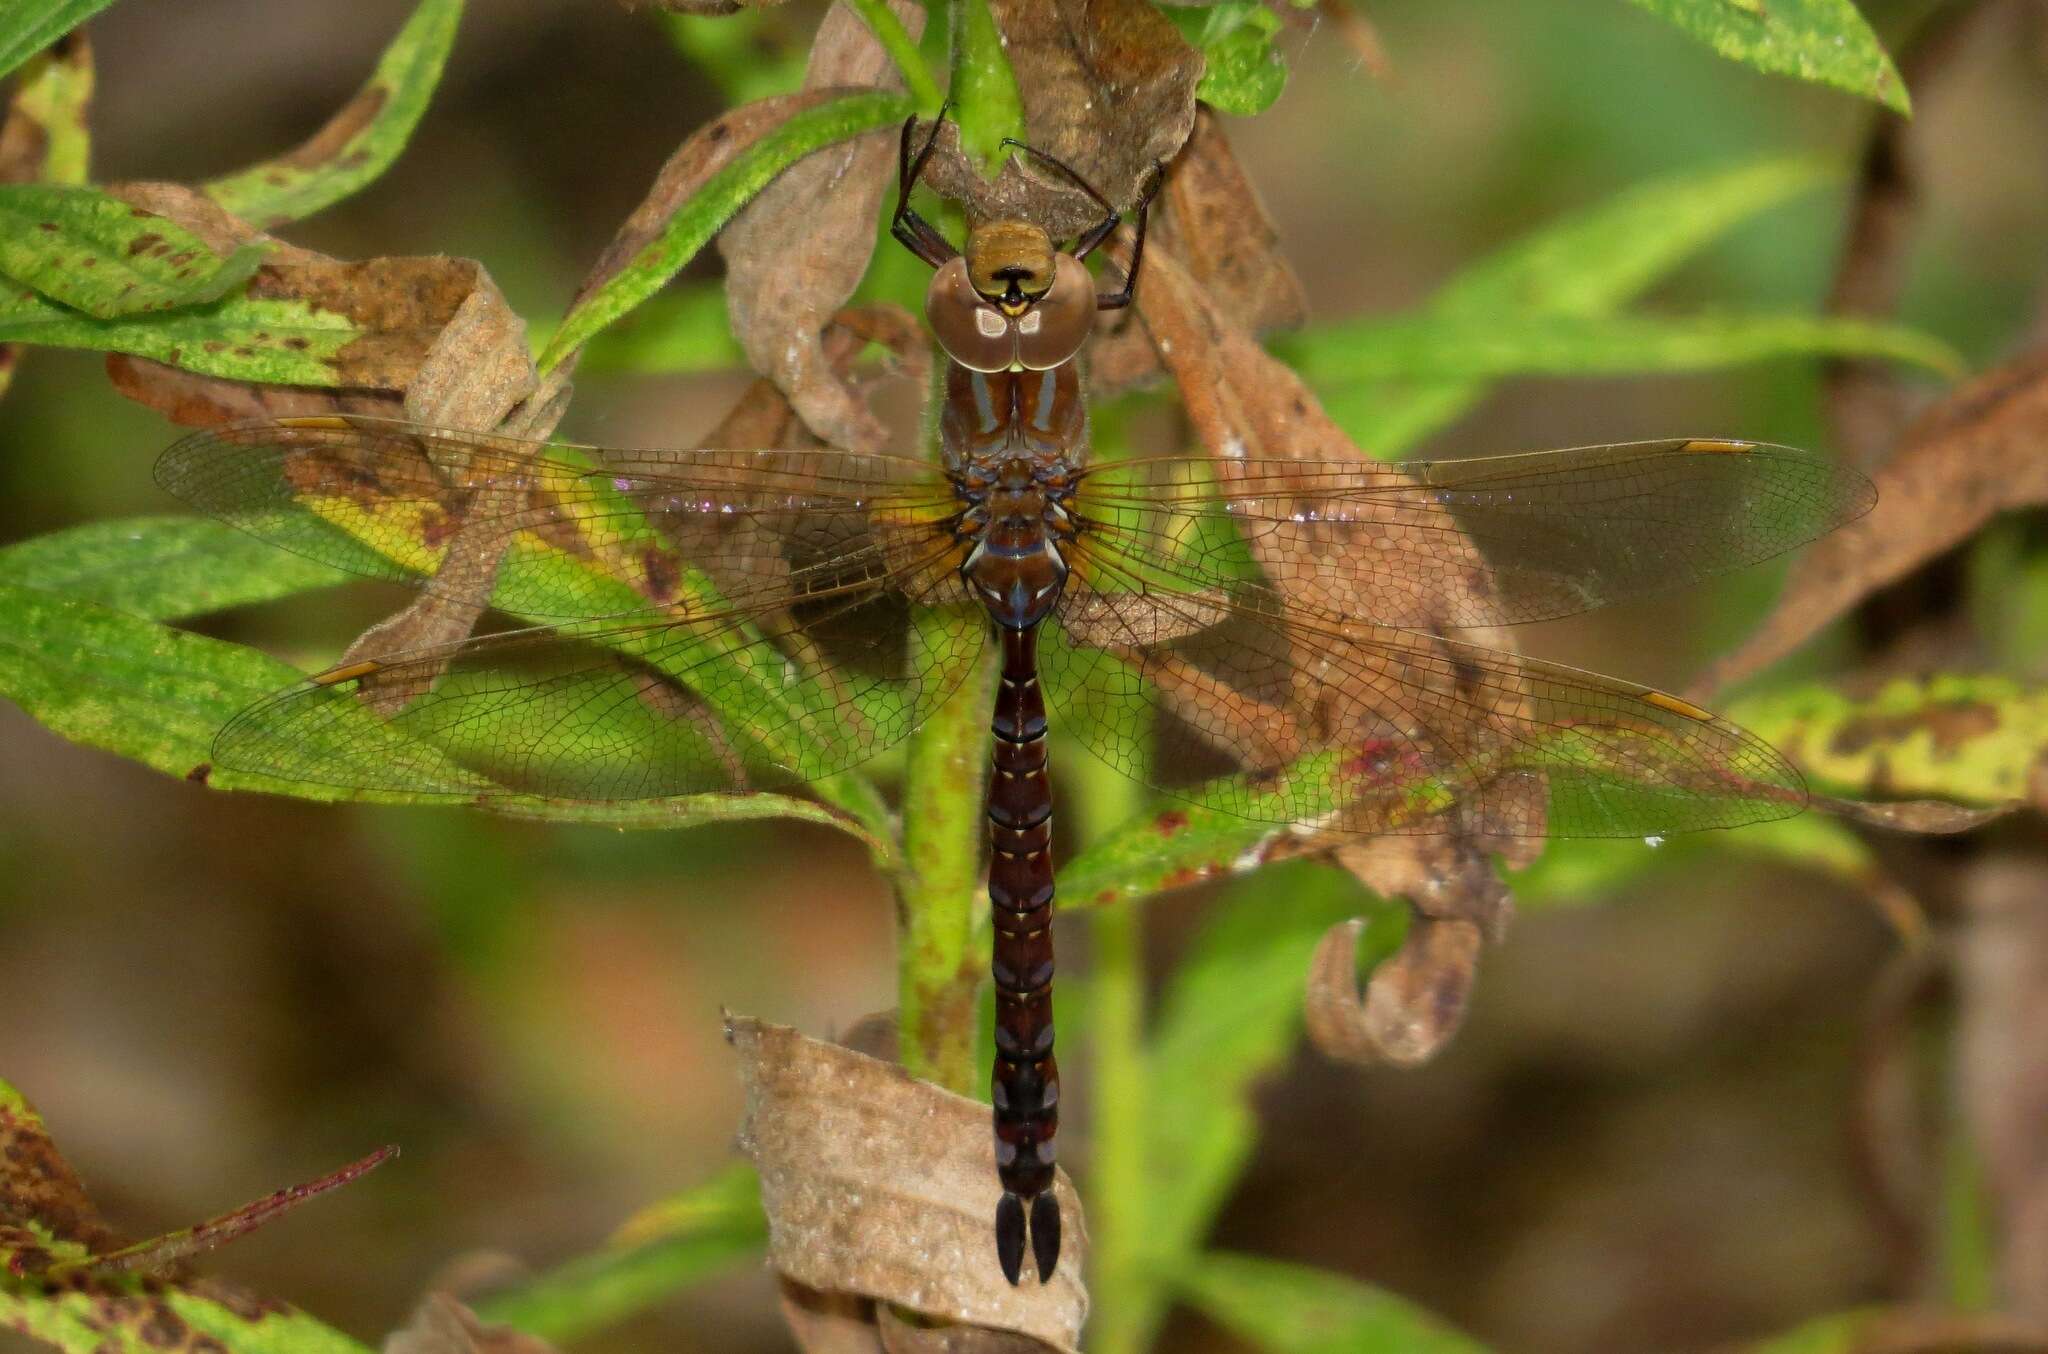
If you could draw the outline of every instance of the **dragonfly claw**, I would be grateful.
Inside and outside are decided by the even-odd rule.
[[[1022,1202],[1016,1194],[1006,1191],[998,1203],[995,1216],[995,1236],[999,1260],[1004,1274],[1011,1285],[1016,1286],[1020,1281],[1026,1230],[1026,1217]]]
[[[1030,1221],[1030,1234],[1034,1258],[1041,1283],[1049,1282],[1056,1266],[1060,1250],[1061,1230],[1060,1213],[1055,1195],[1049,1190],[1036,1196],[1032,1203]]]

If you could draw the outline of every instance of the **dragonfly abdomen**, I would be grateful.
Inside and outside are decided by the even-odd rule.
[[[993,721],[993,774],[987,808],[992,846],[988,885],[993,917],[992,975],[996,994],[996,1052],[992,1080],[997,1166],[1004,1193],[997,1210],[996,1237],[1001,1266],[1012,1284],[1019,1280],[1027,1228],[1041,1282],[1049,1279],[1057,1261],[1060,1243],[1059,1214],[1053,1190],[1059,1087],[1051,1009],[1053,865],[1050,848],[1052,803],[1047,767],[1045,706],[1037,675],[1036,628],[1000,629],[1004,659]]]

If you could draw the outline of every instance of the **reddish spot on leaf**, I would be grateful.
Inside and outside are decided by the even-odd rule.
[[[1189,815],[1183,810],[1170,810],[1160,815],[1155,822],[1155,829],[1163,836],[1173,836],[1188,825]]]

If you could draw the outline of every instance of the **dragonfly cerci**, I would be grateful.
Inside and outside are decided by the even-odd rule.
[[[1649,836],[1751,823],[1800,811],[1802,780],[1767,743],[1674,695],[1474,643],[1465,631],[1553,618],[1716,574],[1786,551],[1869,509],[1874,492],[1856,473],[1793,449],[1729,440],[1668,440],[1476,459],[1402,463],[1170,456],[1091,463],[1080,356],[1100,311],[1126,305],[1141,277],[1144,202],[1125,281],[1102,292],[1083,261],[1120,223],[1116,212],[1064,249],[1027,220],[986,221],[957,250],[908,203],[932,143],[913,156],[906,124],[894,234],[935,269],[925,309],[945,362],[940,460],[828,450],[621,450],[546,444],[360,416],[290,418],[210,429],[178,443],[161,458],[159,481],[210,514],[341,569],[489,602],[510,626],[442,646],[353,659],[253,706],[217,736],[215,764],[284,781],[462,799],[634,800],[815,781],[841,774],[920,727],[993,647],[1000,651],[987,811],[997,1025],[993,1077],[996,1258],[1015,1284],[1028,1246],[1042,1281],[1061,1250],[1054,1161],[1060,1099],[1052,1014],[1053,798],[1047,763],[1048,709],[1111,765],[1213,810],[1333,838],[1459,830],[1499,836]]]

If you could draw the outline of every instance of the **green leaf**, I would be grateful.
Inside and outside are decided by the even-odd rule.
[[[88,187],[50,183],[0,184],[0,273],[78,311],[103,321],[214,302],[250,278],[262,261],[264,248],[250,243],[223,260],[196,236],[170,220]]]
[[[1986,807],[2027,798],[2032,775],[2048,745],[2048,688],[1993,676],[1938,675],[1927,678],[1893,680],[1869,698],[1854,698],[1825,685],[1809,684],[1754,696],[1731,704],[1726,713],[1782,750],[1820,791],[1851,797],[1944,799]]]
[[[1153,1205],[1144,1243],[1157,1264],[1174,1269],[1199,1246],[1247,1158],[1257,1131],[1249,1094],[1253,1083],[1289,1057],[1300,1035],[1304,981],[1316,943],[1330,926],[1363,913],[1382,925],[1398,924],[1405,910],[1365,891],[1350,875],[1326,866],[1297,861],[1236,884],[1216,909],[1162,995],[1145,1071],[1148,1137],[1146,1155]]]
[[[1245,117],[1264,111],[1278,98],[1286,83],[1287,69],[1272,41],[1281,29],[1280,18],[1255,0],[1232,0],[1199,11],[1175,10],[1170,12],[1190,44],[1202,52],[1205,68],[1196,90],[1197,97],[1224,113]]]
[[[798,112],[707,179],[695,195],[667,221],[662,232],[601,286],[571,310],[549,342],[538,364],[543,371],[552,369],[585,342],[660,290],[711,238],[742,207],[785,168],[820,148],[905,119],[913,109],[909,98],[899,93],[859,93]]]
[[[411,795],[291,782],[209,768],[214,734],[242,709],[303,679],[303,674],[252,649],[173,629],[102,606],[0,580],[0,693],[46,727],[76,743],[115,752],[174,776],[204,775],[217,788],[259,790],[313,800],[447,804],[451,795],[489,793],[492,783],[447,762],[440,793]],[[774,795],[707,795],[658,800],[593,803],[493,797],[488,806],[511,815],[557,822],[639,827],[682,827],[742,818],[797,817],[847,831],[876,846],[872,832],[848,815],[806,800]],[[365,730],[376,718],[363,709],[360,725],[346,720],[335,737]]]
[[[1746,1347],[1746,1354],[1854,1354],[1869,1348],[1869,1337],[1883,1327],[1887,1313],[1885,1309],[1874,1307],[1829,1315],[1804,1323],[1790,1331]]]
[[[343,582],[348,576],[300,555],[283,552],[243,532],[205,518],[147,517],[94,523],[38,537],[0,549],[0,582],[69,596],[152,620],[173,620],[294,595]]]
[[[1282,1261],[1219,1252],[1202,1255],[1177,1279],[1180,1292],[1194,1308],[1257,1348],[1275,1354],[1483,1354],[1486,1347],[1408,1301],[1344,1276]]]
[[[1900,74],[1852,0],[1630,0],[1639,7],[1666,20],[1728,58],[1768,73],[1783,74],[1836,87],[1884,104],[1900,114],[1911,114],[1910,99]]]
[[[137,1276],[119,1285],[103,1284],[44,1293],[16,1280],[0,1281],[0,1325],[76,1354],[220,1354],[372,1354],[365,1346],[302,1311],[277,1303],[252,1310],[245,1300],[219,1297],[207,1290],[173,1289],[151,1295]]]
[[[206,305],[151,317],[114,320],[94,319],[25,290],[0,297],[0,340],[134,354],[207,375],[264,383],[335,386],[341,379],[336,363],[346,349],[366,336],[367,331],[341,312],[294,299],[234,296]]]
[[[1962,356],[1942,340],[1906,326],[1855,318],[1798,314],[1708,313],[1683,316],[1498,313],[1488,317],[1429,309],[1417,315],[1349,322],[1275,345],[1311,382],[1492,380],[1514,375],[1559,376],[1688,371],[1789,357],[1881,358],[1921,366],[1952,380],[1964,370]]]
[[[13,0],[0,9],[0,76],[4,76],[109,5],[114,0]]]
[[[203,192],[229,211],[264,230],[312,215],[377,179],[401,153],[430,101],[450,51],[462,12],[462,0],[423,0],[386,50],[366,85],[311,140],[289,154],[204,184]]]
[[[508,1325],[554,1342],[572,1341],[643,1311],[711,1273],[764,1249],[767,1225],[761,1208],[758,1179],[751,1167],[740,1165],[687,1193],[643,1211],[608,1246],[508,1290],[492,1293],[473,1308],[486,1323]]]
[[[1604,204],[1546,226],[1467,268],[1438,291],[1421,313],[1438,317],[1495,318],[1503,315],[1584,317],[1611,313],[1720,235],[1766,210],[1833,181],[1837,173],[1816,161],[1782,158],[1705,171],[1692,171],[1632,187]],[[1468,379],[1381,383],[1345,380],[1321,388],[1326,408],[1353,437],[1377,456],[1392,456],[1458,417],[1487,391],[1486,380]],[[1312,332],[1301,340],[1305,351],[1316,343]]]

